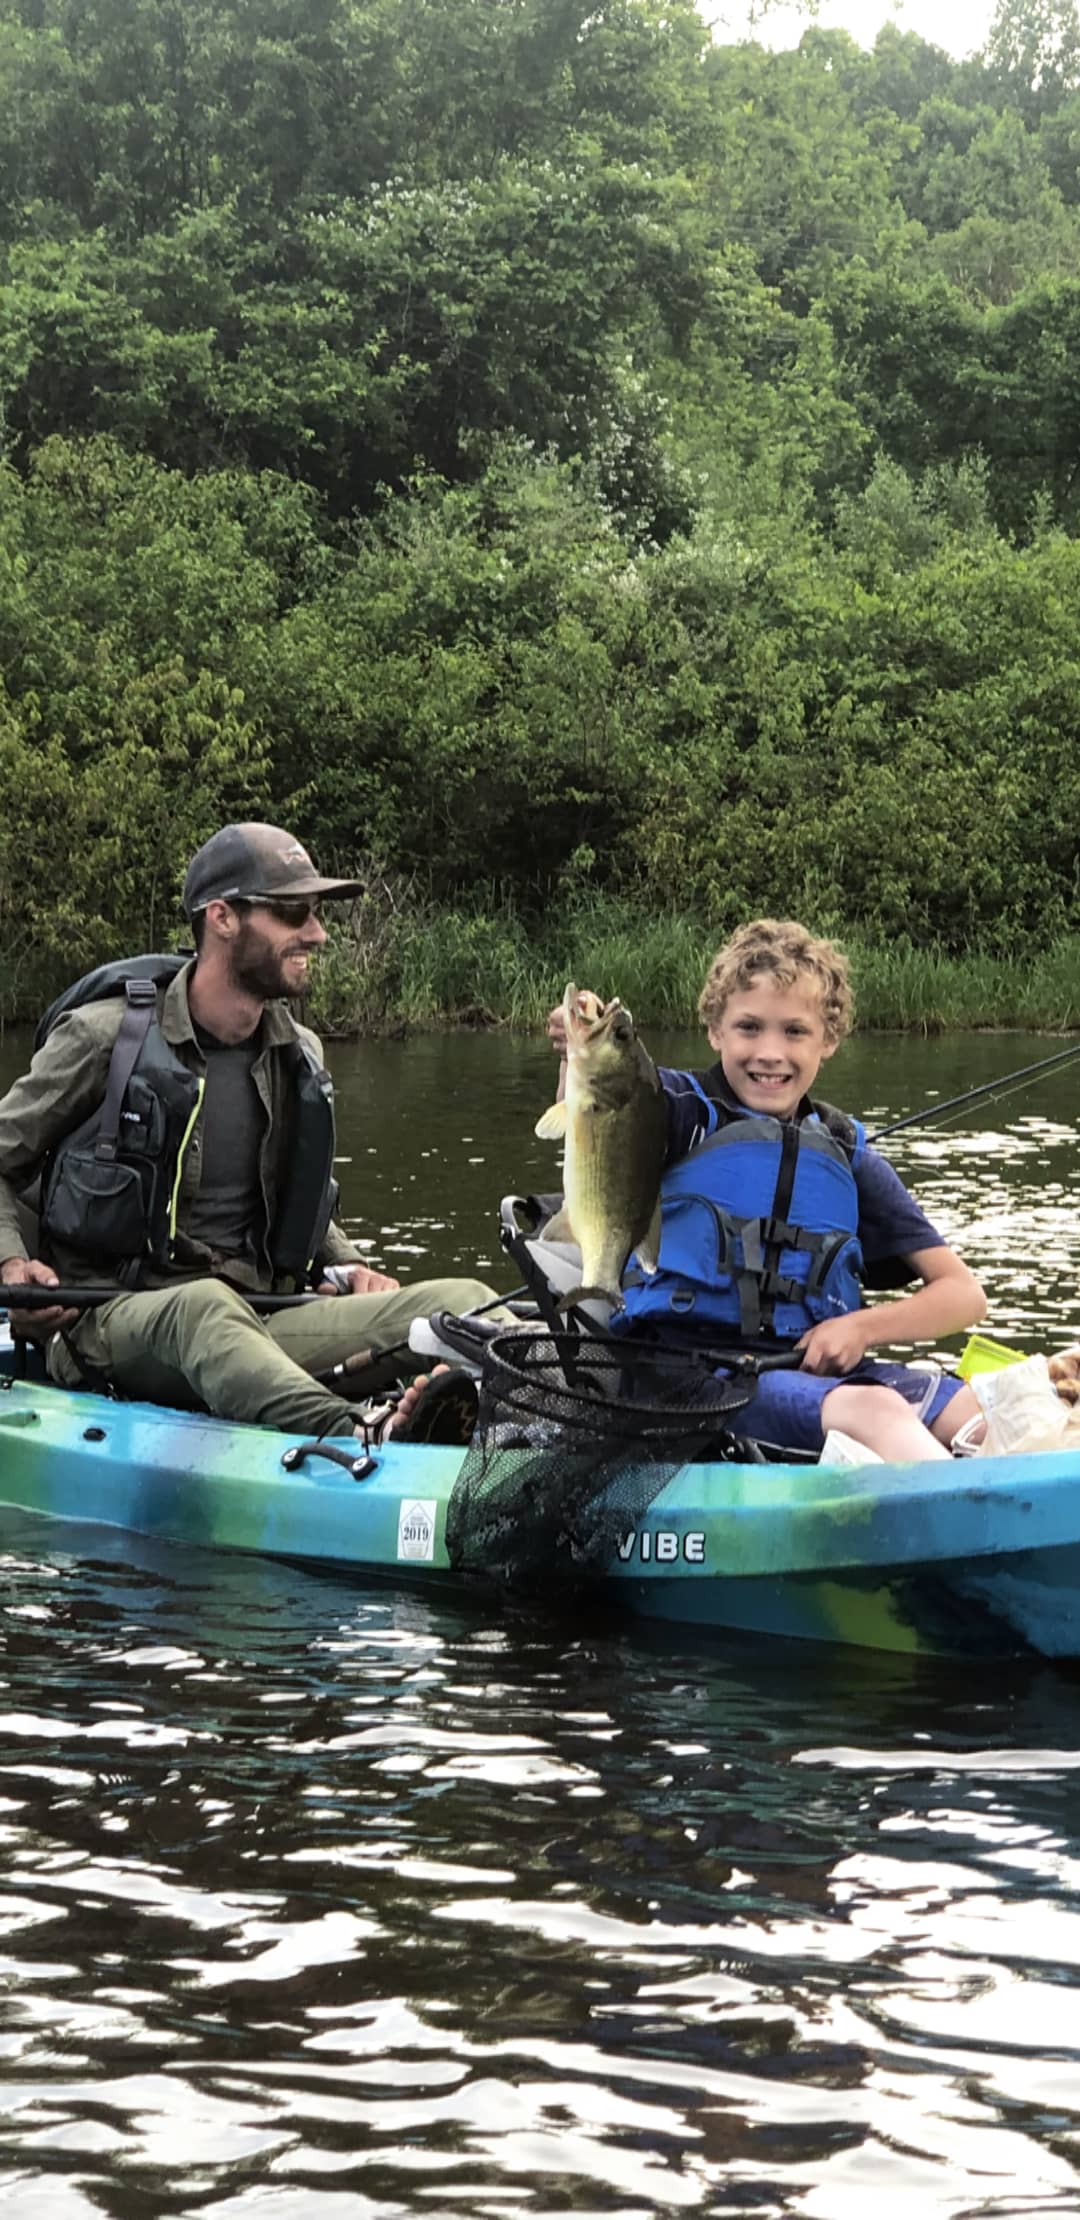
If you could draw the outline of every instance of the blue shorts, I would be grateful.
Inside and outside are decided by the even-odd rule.
[[[836,1387],[866,1384],[893,1388],[910,1404],[918,1406],[927,1392],[928,1374],[903,1363],[865,1359],[853,1372],[839,1376],[821,1376],[798,1370],[779,1370],[761,1375],[750,1403],[733,1420],[733,1430],[751,1439],[787,1449],[820,1451],[825,1435],[821,1413],[823,1401]],[[942,1376],[923,1415],[923,1423],[930,1427],[965,1383],[957,1377]]]

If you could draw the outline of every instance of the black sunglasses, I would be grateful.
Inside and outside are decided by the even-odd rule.
[[[232,907],[266,907],[276,920],[294,929],[300,928],[313,916],[318,917],[320,906],[320,898],[286,897],[275,898],[259,896],[232,896],[228,898]]]

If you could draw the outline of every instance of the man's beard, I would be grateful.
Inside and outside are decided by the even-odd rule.
[[[306,979],[298,985],[290,985],[284,971],[285,958],[293,954],[308,953],[306,949],[294,946],[275,948],[266,940],[252,919],[244,919],[230,953],[231,982],[241,991],[264,1002],[279,998],[300,999],[306,985]]]

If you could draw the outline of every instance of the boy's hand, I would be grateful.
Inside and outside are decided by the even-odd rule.
[[[1074,1405],[1080,1402],[1080,1346],[1074,1345],[1050,1357],[1048,1365],[1049,1376],[1059,1398],[1069,1404]]]
[[[803,1370],[820,1375],[843,1374],[851,1371],[862,1361],[867,1349],[867,1313],[852,1312],[816,1325],[801,1337],[797,1346],[803,1350]]]
[[[546,1024],[547,1035],[558,1054],[565,1059],[568,1049],[565,1006],[561,1002],[550,1011]],[[588,990],[578,990],[578,1008],[586,1007],[582,1014],[594,1016],[604,1007],[603,998]],[[588,1004],[595,1006],[590,1014],[587,1008]]]

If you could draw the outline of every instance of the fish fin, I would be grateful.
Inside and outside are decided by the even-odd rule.
[[[635,1254],[643,1270],[650,1275],[658,1270],[661,1235],[661,1206],[658,1198],[647,1232],[635,1248]]]
[[[544,1226],[539,1236],[540,1241],[558,1243],[574,1243],[575,1239],[568,1211],[565,1204]]]
[[[537,1122],[534,1130],[537,1137],[552,1140],[563,1138],[566,1132],[567,1110],[565,1101],[559,1101],[549,1107]]]

